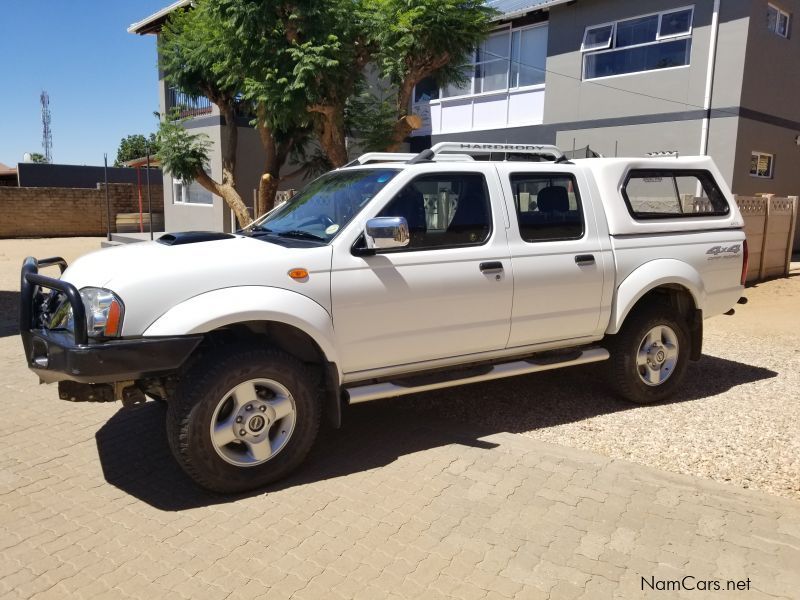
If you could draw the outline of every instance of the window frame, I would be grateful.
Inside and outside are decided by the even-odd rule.
[[[585,27],[584,33],[580,50],[582,53],[587,52],[594,52],[611,48],[611,47],[616,35],[616,21],[610,21],[612,22],[602,23]],[[611,30],[607,44],[604,46],[599,46],[595,48],[586,48],[586,40],[589,31],[611,26]]]
[[[172,205],[189,206],[195,207],[194,206],[213,207],[215,202],[215,194],[208,192],[211,197],[211,202],[193,202],[189,200],[183,200],[184,190],[186,190],[188,195],[189,189],[194,182],[194,180],[187,183],[183,178],[172,178]],[[180,199],[176,199],[176,185],[179,185],[181,190]]]
[[[628,171],[620,189],[620,193],[632,218],[637,221],[643,221],[702,218],[711,218],[729,217],[731,210],[730,203],[720,188],[711,172],[705,169],[689,169],[654,167],[652,168],[635,168]],[[631,179],[637,177],[647,177],[647,175],[638,175],[642,173],[658,173],[662,176],[669,176],[674,180],[678,177],[695,177],[702,187],[704,192],[710,196],[704,184],[706,182],[712,183],[716,191],[724,201],[726,210],[713,212],[671,213],[639,213],[634,210],[627,192],[627,187]]]
[[[437,246],[419,247],[414,248],[410,246],[378,250],[376,254],[392,254],[408,252],[417,252],[479,247],[489,244],[495,231],[494,224],[495,219],[494,208],[486,174],[481,171],[445,171],[439,172],[435,171],[427,173],[421,173],[409,179],[384,203],[374,216],[374,218],[380,217],[382,212],[409,186],[419,179],[435,177],[480,176],[482,180],[489,217],[489,229],[484,239],[478,243],[453,244]],[[353,245],[354,249],[365,242],[363,231],[356,239]],[[393,217],[402,215],[389,215]]]
[[[689,37],[693,35],[694,15],[694,5],[669,10],[659,13],[659,18],[656,36],[656,41],[669,40],[680,37]],[[680,33],[665,35],[661,35],[661,28],[664,15],[687,11],[685,10],[690,10],[690,15],[688,31]]]
[[[767,2],[768,10],[771,8],[777,12],[776,27],[774,30],[769,27],[769,19],[767,19],[767,30],[776,35],[784,39],[789,39],[790,28],[791,24],[791,13],[779,7],[771,2]],[[781,34],[778,30],[778,24],[781,16],[786,17],[786,27],[785,34]]]
[[[624,18],[609,22],[585,26],[583,39],[580,50],[582,59],[581,80],[588,81],[662,71],[690,67],[690,56],[686,64],[656,69],[652,69],[592,77],[586,77],[586,57],[591,55],[615,52],[656,45],[684,39],[693,40],[694,20],[695,5],[693,4]],[[651,41],[621,47],[617,47],[617,30],[619,24],[658,15],[655,38]],[[663,17],[672,13],[691,10],[688,32],[661,36],[660,34]],[[585,48],[585,43],[587,31],[612,25],[612,34],[609,39],[609,44],[606,48],[589,49]]]
[[[544,89],[545,83],[534,84],[515,87],[511,86],[511,68],[513,56],[513,34],[536,28],[546,28],[549,36],[549,22],[545,21],[513,28],[510,23],[494,30],[490,34],[508,33],[509,55],[507,59],[493,59],[497,61],[505,60],[508,65],[506,80],[506,86],[495,90],[485,91],[476,91],[476,67],[494,61],[490,60],[477,61],[477,49],[471,53],[472,61],[463,66],[471,68],[469,91],[458,95],[444,96],[445,87],[439,87],[439,98],[426,101],[431,104],[438,104],[486,96],[515,93],[540,89]],[[416,85],[412,97],[416,97]],[[545,74],[547,56],[545,54]],[[421,104],[421,102],[412,102],[412,104]]]
[[[511,200],[514,206],[518,233],[521,241],[527,244],[538,244],[550,242],[575,241],[583,239],[587,235],[586,219],[586,215],[577,178],[575,173],[570,171],[512,171],[507,174],[508,181],[511,191]],[[516,176],[535,178],[567,178],[571,179],[576,199],[577,207],[581,222],[581,230],[580,235],[567,237],[553,238],[545,238],[530,240],[524,239],[520,219],[520,215],[519,204],[514,193],[514,185],[513,178]]]
[[[751,169],[749,172],[749,176],[761,179],[773,179],[774,175],[774,170],[775,154],[773,153],[758,151],[751,151],[751,157],[756,156],[760,157],[763,156],[769,156],[769,175],[757,175],[757,168],[754,174]]]

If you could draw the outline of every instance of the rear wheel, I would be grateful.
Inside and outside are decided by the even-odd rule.
[[[622,397],[639,404],[648,404],[665,399],[674,394],[684,378],[691,349],[691,343],[687,323],[677,311],[667,304],[648,307],[631,314],[623,325],[619,333],[610,339],[608,345],[611,355],[610,377],[612,386]]]
[[[224,351],[207,356],[192,367],[181,379],[174,398],[168,403],[167,422],[168,437],[173,454],[184,470],[201,486],[216,492],[233,493],[258,488],[286,476],[301,463],[312,446],[318,431],[320,416],[319,400],[316,396],[315,374],[295,358],[277,350],[267,349],[226,347]]]

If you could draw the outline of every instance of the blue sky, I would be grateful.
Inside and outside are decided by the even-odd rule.
[[[112,164],[121,139],[128,134],[153,132],[158,125],[152,113],[158,109],[157,75],[155,37],[127,34],[127,27],[169,4],[173,0],[0,0],[3,16],[0,37],[0,162],[13,166],[20,162],[25,152],[41,152],[41,119],[39,96],[43,89],[49,91],[53,137],[53,157],[55,163],[101,165],[106,151]]]

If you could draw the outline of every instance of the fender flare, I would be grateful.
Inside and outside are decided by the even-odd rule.
[[[144,333],[144,337],[157,336],[175,336],[205,333],[225,326],[248,321],[274,321],[295,327],[310,336],[320,348],[327,362],[335,364],[341,381],[342,374],[335,345],[332,317],[325,308],[307,296],[280,288],[261,286],[237,286],[209,291],[190,298],[174,306],[151,323]]]
[[[679,285],[688,290],[694,301],[696,309],[702,310],[705,304],[706,292],[702,277],[694,267],[682,261],[674,259],[658,259],[643,264],[632,272],[620,283],[615,292],[609,326],[606,330],[605,334],[614,334],[618,332],[631,310],[642,297],[653,289],[663,285]]]

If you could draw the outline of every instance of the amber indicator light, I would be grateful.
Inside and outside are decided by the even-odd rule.
[[[110,336],[115,336],[118,332],[121,313],[119,302],[113,301],[110,306],[106,324],[105,327],[105,335]]]
[[[307,278],[309,274],[307,270],[303,268],[297,268],[289,270],[288,274],[292,279],[299,280]]]

